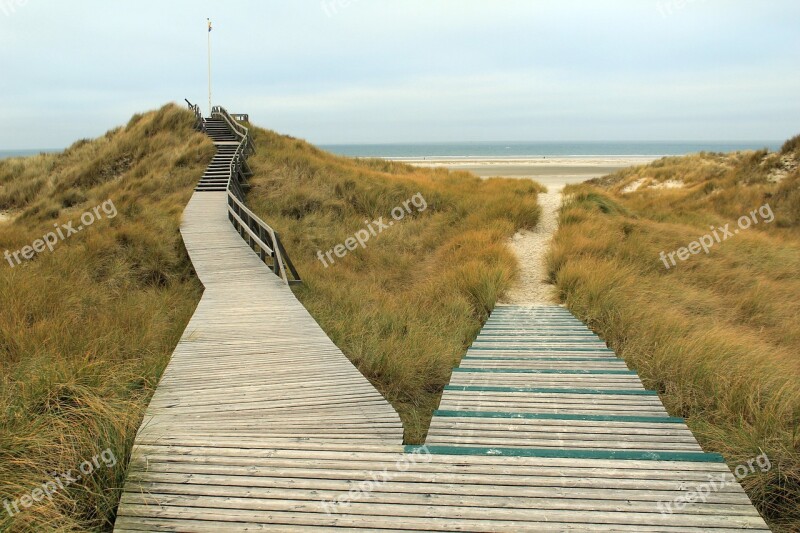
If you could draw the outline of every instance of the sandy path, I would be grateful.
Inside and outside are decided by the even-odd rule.
[[[518,232],[511,240],[510,245],[518,257],[520,266],[520,275],[518,280],[501,300],[502,303],[515,304],[551,304],[556,303],[553,293],[555,288],[547,282],[546,256],[550,241],[558,226],[558,212],[561,202],[563,184],[549,187],[548,192],[539,195],[539,203],[542,209],[540,222],[534,230]]]
[[[521,179],[533,179],[547,187],[548,193],[538,195],[542,211],[541,221],[535,230],[517,233],[508,243],[519,259],[520,273],[519,279],[504,297],[500,299],[500,303],[517,304],[556,304],[555,289],[547,281],[546,257],[550,241],[558,226],[557,213],[560,206],[563,188],[568,184],[579,183],[591,178],[597,178],[627,167],[649,163],[657,158],[649,156],[596,156],[592,157],[569,157],[489,158],[398,158],[398,160],[418,166],[431,167],[444,167],[454,170],[466,170],[484,178],[498,176]]]
[[[539,203],[542,209],[541,221],[534,230],[519,232],[509,241],[509,245],[517,256],[520,270],[518,280],[506,294],[500,299],[500,303],[526,305],[544,304],[551,305],[556,303],[554,287],[547,283],[546,257],[551,239],[558,227],[558,212],[561,202],[563,188],[568,184],[579,183],[591,178],[598,178],[623,168],[651,162],[655,158],[647,156],[616,157],[611,155],[591,157],[553,157],[480,159],[476,158],[401,158],[403,162],[425,167],[444,167],[454,170],[466,170],[486,179],[495,176],[520,179],[532,179],[548,188],[548,192],[539,195]]]

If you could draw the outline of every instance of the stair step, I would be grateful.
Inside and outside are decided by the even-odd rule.
[[[225,121],[210,119],[204,122],[204,130],[207,136],[213,141],[216,148],[216,153],[196,186],[195,191],[204,192],[227,192],[231,177],[231,166],[235,158],[240,155],[241,139],[230,128]],[[243,188],[246,184],[240,184]]]

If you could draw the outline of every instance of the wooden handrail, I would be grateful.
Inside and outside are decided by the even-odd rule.
[[[255,151],[248,129],[240,124],[221,106],[213,106],[212,117],[224,120],[230,129],[240,140],[232,158],[227,183],[227,199],[229,220],[242,237],[269,267],[288,285],[301,283],[300,276],[288,256],[277,232],[250,210],[245,204],[245,196],[239,179],[248,172],[246,158]]]
[[[194,112],[195,116],[195,123],[194,128],[201,131],[205,131],[203,117],[199,105],[193,104],[187,99],[183,99],[187,102],[187,104],[190,110]]]
[[[300,277],[291,261],[288,257],[277,233],[246,206],[237,196],[233,190],[228,190],[228,206],[229,218],[236,229],[251,246],[256,248],[256,252],[271,269],[288,284],[302,283]]]
[[[249,134],[249,129],[239,123],[228,113],[226,109],[221,106],[214,106],[212,109],[212,117],[217,116],[225,121],[236,136],[237,134],[246,146],[244,147],[252,153],[255,153],[255,147]]]

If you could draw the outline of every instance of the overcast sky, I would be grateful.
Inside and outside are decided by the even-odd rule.
[[[186,98],[207,107],[207,16],[212,19],[214,102],[234,112],[248,112],[256,124],[318,143],[529,140],[779,140],[800,132],[800,3],[795,0],[622,0],[616,1],[378,0],[182,1],[173,0],[0,0],[0,149],[57,148],[125,123],[132,114]]]

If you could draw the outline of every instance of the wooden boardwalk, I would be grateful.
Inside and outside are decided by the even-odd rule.
[[[267,268],[234,229],[227,217],[226,192],[197,192],[185,210],[181,232],[195,270],[206,290],[176,349],[148,409],[138,442],[149,443],[173,438],[227,436],[257,438],[277,435],[318,439],[399,443],[402,438],[402,426],[396,412],[335,346],[284,283]]]
[[[579,530],[612,531],[769,531],[720,456],[703,453],[682,420],[669,417],[654,394],[646,392],[636,376],[579,322],[560,308],[497,308],[451,380],[434,418],[426,447],[379,443],[368,435],[344,439],[316,438],[312,430],[303,438],[244,437],[229,429],[201,436],[191,433],[140,439],[134,469],[129,478],[116,530],[181,531],[349,531],[486,531],[525,532]],[[678,505],[703,486],[709,488],[702,501]]]
[[[581,323],[560,307],[498,307],[452,377],[433,420],[426,446],[402,446],[402,427],[395,411],[332,343],[287,287],[248,246],[228,220],[228,195],[211,184],[193,196],[184,214],[181,233],[205,292],[154,395],[137,437],[114,531],[474,531],[525,532],[578,530],[619,531],[697,531],[768,530],[719,455],[704,454],[682,420],[669,417],[656,395],[643,389],[638,377]],[[673,505],[699,487],[709,487],[709,478],[715,482],[700,501],[681,506]]]

